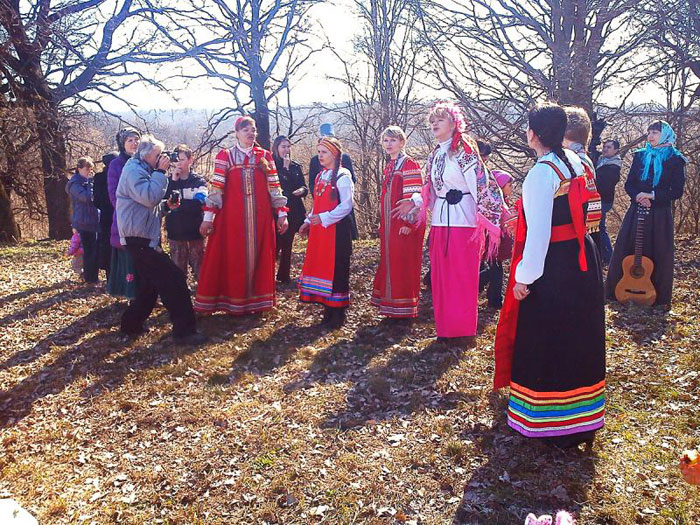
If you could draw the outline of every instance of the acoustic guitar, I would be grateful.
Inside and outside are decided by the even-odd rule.
[[[624,258],[622,262],[623,275],[615,289],[615,295],[617,300],[622,303],[631,302],[649,307],[655,303],[657,294],[652,282],[651,277],[654,267],[653,261],[649,258],[642,255],[644,235],[644,222],[650,212],[648,207],[637,205],[637,221],[635,243],[635,253]]]

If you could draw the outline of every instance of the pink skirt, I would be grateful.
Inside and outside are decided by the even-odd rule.
[[[431,283],[437,337],[459,337],[476,335],[478,312],[478,294],[480,255],[480,240],[475,234],[477,228],[436,226],[431,228],[429,249],[431,265]]]

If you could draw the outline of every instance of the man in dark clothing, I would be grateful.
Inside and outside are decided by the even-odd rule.
[[[192,166],[194,161],[193,152],[187,145],[181,144],[175,148],[174,153],[179,156],[172,176],[169,181],[164,206],[166,229],[169,241],[171,258],[187,277],[188,267],[192,268],[195,279],[198,280],[200,268],[204,251],[204,241],[199,231],[203,218],[203,205],[208,194],[206,181],[200,176],[192,171]]]
[[[93,179],[93,202],[95,207],[100,210],[100,228],[97,239],[98,247],[98,262],[99,268],[105,270],[107,279],[109,276],[110,262],[111,256],[110,233],[113,219],[114,209],[109,198],[107,182],[107,173],[109,165],[119,154],[116,152],[111,152],[106,154],[102,157],[103,167],[102,171],[96,174]]]
[[[312,197],[313,195],[315,180],[318,174],[321,170],[321,167],[318,155],[311,158],[309,168],[309,187]],[[353,183],[356,183],[356,177],[354,171],[351,157],[347,154],[343,152],[341,159],[341,166],[349,170]],[[320,139],[327,136],[335,137],[332,124],[328,123],[323,123],[319,128]],[[354,210],[350,213],[351,231],[352,240],[359,239],[359,235]]]
[[[614,201],[615,188],[620,179],[621,165],[621,158],[619,154],[620,143],[616,140],[608,140],[604,142],[601,155],[598,160],[596,168],[596,186],[601,198],[601,206],[602,214],[600,224],[600,234],[597,239],[599,243],[598,247],[600,251],[603,262],[606,266],[609,264],[612,254],[612,246],[609,235],[606,228],[606,214],[612,209]]]

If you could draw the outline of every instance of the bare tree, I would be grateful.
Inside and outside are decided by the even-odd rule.
[[[294,79],[311,55],[318,50],[310,42],[310,27],[309,10],[322,0],[247,0],[234,3],[223,0],[192,0],[178,3],[176,8],[160,11],[153,21],[173,47],[194,58],[194,66],[182,70],[181,77],[185,79],[207,78],[216,82],[217,89],[227,94],[232,103],[212,116],[209,136],[204,138],[210,149],[221,143],[231,131],[224,133],[218,130],[235,115],[252,113],[257,125],[259,142],[267,149],[270,145],[270,102],[293,86]]]
[[[379,139],[382,130],[391,124],[401,126],[415,140],[418,129],[424,124],[424,106],[417,97],[417,78],[421,73],[423,53],[418,44],[414,30],[416,16],[412,0],[354,0],[353,5],[362,24],[360,32],[354,42],[355,55],[351,60],[336,50],[331,50],[343,67],[342,75],[329,78],[344,86],[348,99],[342,104],[325,107],[337,116],[339,132],[345,146],[351,149],[357,178],[356,195],[356,213],[360,216],[359,223],[364,232],[374,231],[379,217],[378,199],[381,188],[382,175],[385,159]]]
[[[429,0],[416,0],[419,8],[423,44],[432,51],[429,86],[447,90],[464,105],[468,112],[475,132],[498,143],[497,153],[507,153],[502,160],[507,162],[530,152],[524,139],[524,117],[528,108],[536,101],[547,99],[584,107],[592,114],[595,102],[612,86],[630,78],[643,59],[632,53],[643,43],[645,20],[637,16],[640,1],[636,0],[452,0],[448,2]],[[628,92],[618,96],[622,105],[626,99]]]
[[[113,3],[102,0],[69,0],[58,2],[47,0],[0,0],[0,75],[12,93],[13,104],[33,111],[44,178],[44,190],[50,238],[70,238],[69,205],[65,191],[66,145],[61,113],[65,107],[86,99],[100,107],[102,95],[119,98],[118,89],[136,82],[151,80],[126,65],[133,63],[166,61],[171,58],[167,52],[159,52],[155,33],[141,23],[153,7],[134,0],[119,0]]]

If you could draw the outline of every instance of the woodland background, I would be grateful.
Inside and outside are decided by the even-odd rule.
[[[467,111],[472,134],[490,141],[495,149],[491,165],[511,171],[521,180],[533,159],[525,141],[526,111],[536,101],[550,99],[587,108],[603,128],[602,138],[619,138],[624,154],[643,144],[647,123],[660,117],[669,121],[678,134],[678,146],[689,157],[687,193],[675,206],[678,230],[700,232],[700,191],[697,160],[700,143],[700,0],[673,0],[662,3],[643,0],[494,0],[342,0],[342,11],[353,28],[351,41],[339,48],[326,32],[328,2],[317,0],[187,0],[65,0],[0,1],[0,239],[7,242],[24,238],[66,239],[70,234],[68,198],[64,191],[65,180],[80,155],[88,154],[97,159],[115,147],[114,134],[126,124],[157,134],[170,148],[182,141],[197,149],[197,170],[208,177],[217,148],[232,143],[232,119],[245,112],[255,116],[263,146],[280,133],[292,137],[296,157],[304,166],[313,152],[318,123],[330,120],[355,163],[358,179],[357,212],[365,236],[377,230],[380,179],[384,160],[377,138],[385,125],[400,124],[410,134],[409,149],[419,160],[425,157],[432,141],[425,122],[426,109],[435,99],[458,100]],[[312,73],[333,97],[303,104],[294,101],[309,98],[297,88]],[[217,107],[201,110],[190,109],[203,79],[217,94]],[[169,112],[152,109],[161,98],[177,101]],[[615,216],[626,206],[626,196],[620,191]]]
[[[0,0],[0,498],[13,497],[45,524],[225,524],[238,523],[489,524],[522,524],[528,512],[553,514],[561,508],[571,511],[581,525],[688,525],[700,523],[700,491],[681,479],[677,462],[683,450],[700,446],[700,241],[700,188],[697,159],[700,147],[700,0],[383,0],[340,0],[334,12],[321,0]],[[422,289],[419,317],[411,328],[384,322],[368,301],[379,252],[375,238],[380,177],[384,161],[377,139],[386,124],[400,124],[410,133],[409,152],[424,159],[431,141],[424,115],[434,99],[457,99],[468,113],[472,133],[493,143],[492,164],[523,178],[533,159],[525,144],[525,112],[533,102],[548,98],[582,106],[606,125],[601,138],[619,138],[628,167],[631,149],[642,146],[648,122],[662,117],[671,123],[689,160],[685,196],[675,204],[676,262],[672,310],[606,304],[607,362],[606,424],[592,448],[561,451],[521,437],[506,427],[504,392],[491,392],[496,312],[481,303],[476,347],[446,349],[436,344],[430,290]],[[65,180],[78,156],[112,151],[116,131],[127,124],[155,134],[171,146],[184,141],[197,149],[197,169],[208,177],[217,147],[232,144],[232,120],[245,111],[255,116],[263,145],[280,132],[292,136],[295,157],[305,165],[313,151],[318,123],[330,120],[355,162],[358,177],[356,210],[364,238],[354,243],[350,307],[345,327],[328,333],[317,327],[318,309],[299,303],[294,289],[279,289],[276,308],[261,317],[208,316],[197,320],[209,342],[195,349],[173,343],[166,311],[159,308],[148,322],[149,333],[136,340],[124,339],[117,328],[125,303],[81,282],[70,270],[66,238],[70,235]],[[306,247],[303,238],[294,246],[293,271],[298,273]],[[628,198],[619,190],[614,214],[623,214]],[[343,46],[336,43],[339,30],[352,35]],[[155,109],[162,100],[174,101],[168,111]],[[308,88],[311,77],[323,87]]]

